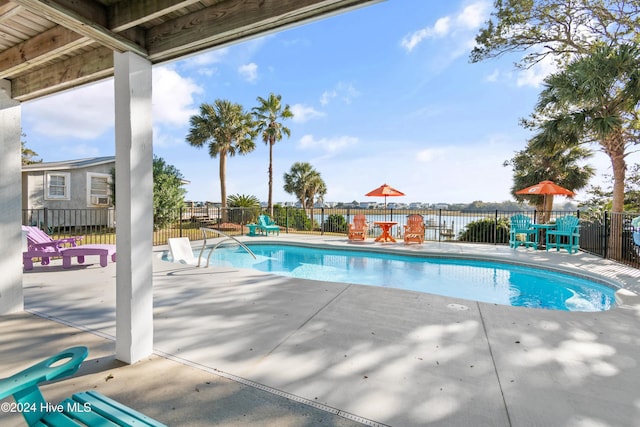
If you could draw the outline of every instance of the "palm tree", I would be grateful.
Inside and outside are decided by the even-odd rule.
[[[640,50],[637,45],[626,44],[615,47],[599,46],[589,55],[574,60],[563,70],[546,78],[545,83],[546,87],[541,94],[536,110],[550,119],[544,121],[540,127],[540,132],[533,140],[533,145],[539,147],[553,147],[560,143],[578,144],[596,142],[611,160],[613,179],[613,189],[612,212],[617,213],[623,212],[626,165],[625,157],[629,154],[628,148],[638,143],[638,105],[640,101]],[[622,218],[618,215],[614,215],[611,222],[610,245],[611,254],[615,257],[621,253]]]
[[[327,190],[326,185],[319,173],[317,173],[310,177],[306,185],[307,189],[306,194],[306,208],[310,208],[310,214],[312,229],[315,227],[314,212],[315,202],[322,203],[326,194]]]
[[[304,209],[312,208],[317,196],[322,197],[326,194],[326,186],[319,172],[314,169],[311,164],[304,162],[297,162],[292,165],[289,173],[284,173],[284,189],[287,193],[295,195]]]
[[[273,216],[273,203],[272,199],[273,187],[273,146],[284,137],[282,135],[290,136],[290,130],[278,121],[294,117],[288,104],[283,107],[281,103],[281,95],[274,95],[272,92],[267,99],[260,97],[256,98],[261,105],[253,108],[253,112],[256,122],[258,134],[260,133],[265,144],[269,146],[268,188],[268,202],[267,206],[270,215]]]
[[[543,223],[548,221],[548,217],[553,207],[553,196],[529,195],[517,195],[516,191],[536,184],[544,180],[550,180],[561,186],[573,191],[581,189],[587,186],[589,181],[596,173],[592,166],[581,164],[584,160],[592,156],[592,151],[580,146],[560,146],[551,150],[544,151],[532,148],[530,142],[525,149],[516,153],[512,159],[505,162],[503,166],[511,166],[514,174],[511,191],[516,200],[526,200],[535,205],[537,210],[543,213],[540,219]],[[546,199],[546,206],[543,204]]]
[[[260,201],[255,195],[233,194],[228,197],[228,206],[231,208],[242,208],[240,209],[231,209],[232,215],[236,218],[232,218],[232,222],[244,224],[255,221],[260,213]]]
[[[245,111],[240,104],[218,99],[212,104],[203,103],[200,107],[200,115],[195,115],[190,118],[190,130],[186,139],[189,144],[196,147],[202,147],[208,143],[209,155],[213,158],[219,157],[219,173],[221,192],[221,200],[223,211],[223,221],[226,220],[227,197],[226,192],[226,168],[227,156],[234,156],[238,154],[247,154],[255,149],[254,140],[255,136],[254,125],[251,114]]]
[[[540,131],[532,141],[534,147],[551,148],[563,143],[576,144],[597,142],[611,160],[614,183],[612,212],[622,212],[624,201],[624,186],[626,166],[625,158],[628,154],[628,147],[637,143],[638,132],[637,127],[638,114],[637,109],[640,98],[640,51],[636,45],[622,45],[614,48],[606,46],[598,47],[591,55],[577,59],[569,64],[564,70],[550,76],[545,81],[545,88],[541,94],[536,110],[548,118],[540,126]]]
[[[228,197],[228,207],[249,208],[260,208],[260,201],[256,196],[252,195],[237,194],[233,194]]]

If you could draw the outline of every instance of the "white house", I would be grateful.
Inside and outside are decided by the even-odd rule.
[[[96,225],[113,226],[114,220],[114,211],[105,208],[113,207],[112,182],[112,171],[115,167],[115,156],[107,156],[65,161],[36,163],[22,166],[22,208],[26,216],[23,222],[35,225],[41,225],[45,224],[50,227]],[[45,219],[43,211],[46,207],[48,212]]]

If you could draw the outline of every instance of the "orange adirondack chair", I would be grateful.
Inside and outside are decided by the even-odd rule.
[[[361,214],[356,214],[358,215],[354,215],[353,223],[349,224],[349,228],[348,237],[349,240],[358,240],[362,241],[366,240],[367,224],[365,215]]]
[[[407,223],[404,227],[404,241],[406,245],[412,242],[421,244],[424,242],[425,228],[424,220],[422,215],[416,214],[410,214],[407,218]]]

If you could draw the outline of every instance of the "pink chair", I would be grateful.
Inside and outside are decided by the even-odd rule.
[[[78,236],[59,239],[53,239],[46,233],[35,226],[26,226],[22,225],[22,231],[26,234],[27,242],[27,251],[23,253],[23,263],[26,271],[33,268],[33,258],[41,258],[41,265],[49,265],[51,257],[61,257],[63,248],[76,247],[78,242],[82,240],[83,236]]]
[[[45,245],[45,247],[49,246],[53,243],[57,244],[58,247],[64,247],[67,245],[73,246],[77,246],[77,243],[83,239],[83,236],[76,236],[67,238],[57,239],[53,239],[47,234],[39,228],[35,226],[26,226],[22,225],[22,230],[27,233],[27,238],[29,246]]]

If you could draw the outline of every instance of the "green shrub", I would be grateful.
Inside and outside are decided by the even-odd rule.
[[[230,209],[229,214],[229,221],[238,224],[256,223],[260,212],[260,204],[259,199],[254,195],[234,194],[227,197],[227,204]]]
[[[333,214],[328,216],[322,225],[322,231],[327,232],[331,232],[346,233],[348,229],[348,223],[343,215]]]
[[[295,208],[284,208],[276,205],[274,208],[274,217],[273,219],[276,224],[282,227],[292,228],[296,230],[311,230],[311,220],[303,209]]]
[[[508,218],[498,218],[496,231],[496,220],[492,218],[483,218],[483,219],[471,222],[467,225],[465,230],[460,235],[458,238],[459,241],[471,242],[494,243],[508,243],[509,239],[509,232],[510,226]]]

